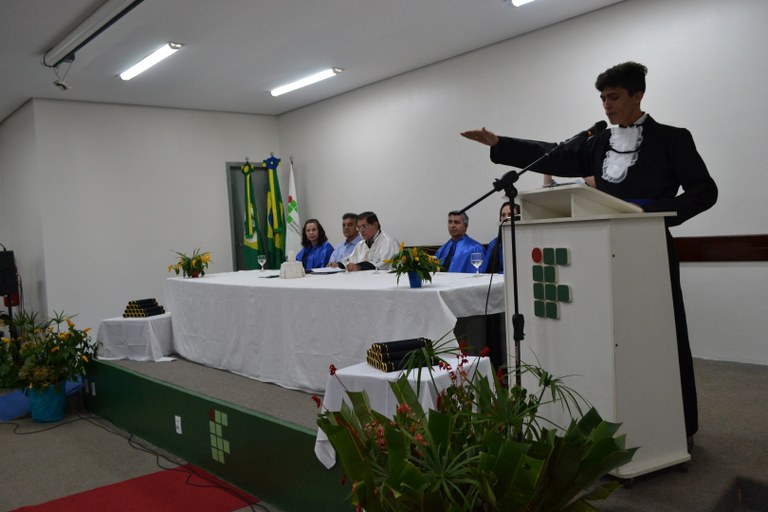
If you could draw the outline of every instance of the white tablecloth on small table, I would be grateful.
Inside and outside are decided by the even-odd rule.
[[[335,376],[328,376],[322,408],[329,411],[339,411],[343,400],[348,403],[347,391],[366,391],[372,409],[389,417],[394,417],[398,403],[389,383],[398,379],[402,373],[398,371],[386,373],[365,363],[361,363],[344,369],[337,370]],[[419,387],[418,392],[419,402],[425,411],[436,408],[437,395],[443,390],[451,386],[452,382],[449,371],[440,369],[436,366],[433,370],[434,385],[426,368],[422,369],[420,382],[416,370],[407,377],[415,390],[418,381]],[[494,382],[490,358],[468,357],[463,367],[467,372],[467,379],[477,381],[476,372],[481,376],[487,376],[492,386]],[[331,468],[336,462],[335,452],[324,432],[319,428],[314,451],[316,456],[326,468]],[[460,360],[445,358],[455,372]]]
[[[109,360],[128,359],[140,361],[166,361],[174,359],[165,357],[173,352],[173,341],[171,313],[142,318],[128,318],[118,317],[102,320],[97,332],[97,339],[101,344],[98,355],[99,359]]]
[[[341,369],[364,360],[371,343],[421,337],[437,340],[448,333],[451,340],[457,317],[501,313],[504,309],[503,276],[483,274],[438,273],[420,289],[410,289],[407,276],[403,276],[398,286],[394,274],[369,271],[308,276],[296,279],[275,279],[277,272],[257,270],[205,275],[201,278],[169,278],[166,282],[166,302],[173,315],[174,350],[181,356],[191,361],[289,388],[313,392],[323,392],[330,363]]]

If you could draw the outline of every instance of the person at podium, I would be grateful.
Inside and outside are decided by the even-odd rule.
[[[373,212],[367,211],[358,215],[357,228],[362,238],[349,257],[349,262],[346,266],[347,270],[352,271],[381,269],[390,269],[390,264],[385,262],[399,251],[399,242],[382,231],[377,215]]]
[[[302,247],[295,259],[301,262],[305,269],[309,270],[326,266],[333,251],[333,246],[329,243],[324,229],[317,219],[309,219],[304,224],[302,232]]]
[[[625,62],[609,68],[598,76],[595,83],[605,114],[613,127],[588,137],[586,133],[552,151],[549,156],[533,167],[533,171],[565,177],[581,177],[594,176],[596,188],[623,200],[637,204],[646,212],[676,212],[675,216],[665,217],[666,227],[676,226],[713,206],[717,200],[718,189],[696,147],[691,134],[687,129],[662,124],[643,111],[641,105],[646,89],[647,67],[635,62]],[[679,262],[671,235],[667,229],[667,248],[670,271],[686,431],[691,445],[693,435],[698,429],[697,396],[683,298],[680,282]],[[490,146],[490,157],[493,162],[523,168],[554,148],[556,143],[499,136],[483,128],[460,133],[463,137]]]
[[[468,214],[457,211],[451,211],[448,215],[448,231],[451,238],[436,251],[435,256],[440,262],[441,267],[443,271],[452,272],[474,273],[476,271],[470,260],[472,253],[479,253],[485,256],[485,249],[481,244],[467,235],[466,232],[468,228]]]

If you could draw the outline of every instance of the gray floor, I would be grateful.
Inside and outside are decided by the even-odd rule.
[[[746,508],[717,505],[740,476],[768,484],[768,409],[765,405],[765,396],[768,391],[768,366],[695,360],[699,392],[701,428],[685,472],[672,468],[636,478],[631,486],[619,489],[608,500],[598,503],[600,509],[609,512],[768,510],[768,501]],[[157,471],[157,458],[152,454],[136,449],[126,440],[127,434],[102,420],[82,420],[73,411],[61,424],[47,425],[36,424],[27,419],[16,421],[21,426],[0,423],[0,511],[37,503]],[[119,362],[132,370],[275,416],[312,429],[317,411],[309,395],[178,360],[166,363]],[[171,467],[171,463],[161,460],[163,467]],[[262,510],[276,511],[267,504]]]

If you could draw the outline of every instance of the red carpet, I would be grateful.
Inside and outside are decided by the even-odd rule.
[[[10,512],[187,512],[194,511],[217,512],[229,512],[245,507],[251,503],[257,503],[258,499],[239,490],[194,466],[187,465],[171,470],[166,470],[76,494],[37,505],[18,508]]]

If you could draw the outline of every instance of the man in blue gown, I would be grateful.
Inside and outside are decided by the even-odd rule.
[[[477,271],[471,263],[470,258],[471,254],[478,252],[484,257],[485,251],[482,245],[467,235],[466,234],[468,227],[468,216],[463,212],[453,211],[448,214],[448,231],[451,239],[438,249],[435,255],[440,261],[442,269],[449,272],[456,272],[473,273]]]

